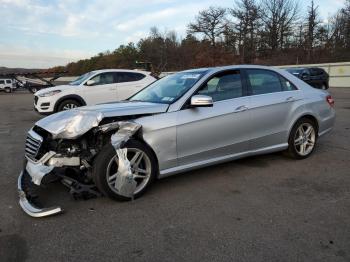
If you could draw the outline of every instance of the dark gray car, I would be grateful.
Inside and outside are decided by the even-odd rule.
[[[314,67],[310,68],[302,67],[304,68],[293,68],[285,69],[289,72],[295,76],[299,78],[310,85],[316,88],[324,89],[325,90],[329,88],[329,76],[325,70],[321,68]]]

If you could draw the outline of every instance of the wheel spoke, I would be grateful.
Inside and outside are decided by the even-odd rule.
[[[131,166],[133,164],[134,164],[136,160],[141,153],[142,152],[137,151],[139,152],[136,152],[130,161]]]
[[[135,173],[140,173],[147,174],[148,173],[147,170],[139,168],[136,168],[135,171]]]
[[[304,135],[304,130],[302,126],[301,125],[298,129],[299,136],[303,137],[302,136]]]
[[[297,146],[302,144],[302,137],[298,137],[294,142],[295,145]]]
[[[118,174],[119,173],[116,173],[114,174],[108,178],[109,183],[110,182],[115,179],[116,179],[116,178]]]
[[[306,148],[304,143],[303,142],[300,146],[300,153],[303,154],[305,153],[305,150]]]
[[[147,176],[135,174],[133,174],[133,178],[135,179],[136,178],[140,178],[145,179]]]
[[[313,146],[314,144],[314,142],[313,141],[309,139],[307,142],[308,147],[309,146]]]
[[[143,152],[138,151],[138,153],[137,151],[131,160],[130,159],[130,164],[134,166],[138,166],[140,163],[143,157]]]
[[[309,137],[311,134],[313,129],[310,125],[305,132],[306,137]]]

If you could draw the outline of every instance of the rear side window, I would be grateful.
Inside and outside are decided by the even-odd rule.
[[[314,76],[318,75],[319,74],[318,70],[314,68],[310,68],[309,70],[311,75]]]
[[[289,81],[278,74],[272,71],[259,69],[248,69],[247,71],[248,81],[251,87],[252,95],[255,95],[271,93],[285,91],[289,91],[296,90],[295,86]]]
[[[322,75],[326,72],[321,68],[315,68],[314,70],[317,76],[318,75]]]
[[[5,81],[4,80],[0,80],[0,84],[5,84]]]
[[[118,83],[129,82],[138,81],[146,77],[145,75],[140,73],[124,72],[119,72],[117,73]]]

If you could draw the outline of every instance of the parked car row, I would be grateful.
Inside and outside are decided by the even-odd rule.
[[[128,200],[141,196],[151,185],[157,179],[185,171],[249,156],[285,150],[294,159],[304,159],[311,155],[315,148],[318,138],[331,130],[335,119],[334,101],[327,91],[315,89],[286,71],[262,66],[245,65],[189,70],[173,74],[156,81],[145,72],[110,70],[95,71],[82,76],[68,86],[39,91],[36,95],[36,106],[40,111],[51,112],[60,109],[71,109],[48,116],[38,121],[28,133],[25,148],[25,158],[26,162],[18,180],[18,189],[20,193],[20,204],[24,211],[34,217],[51,215],[63,211],[60,207],[41,208],[37,204],[37,197],[32,189],[59,180],[68,187],[73,194],[87,196],[102,194],[114,199]],[[110,103],[76,108],[82,98],[88,104],[110,101]],[[49,103],[47,110],[42,109],[43,103]],[[119,102],[111,102],[124,99],[131,95],[127,100]]]

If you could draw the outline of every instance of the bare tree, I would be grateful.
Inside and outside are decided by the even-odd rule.
[[[253,61],[256,55],[255,52],[257,47],[258,35],[259,28],[261,25],[261,11],[257,4],[255,0],[236,0],[234,8],[230,9],[230,12],[234,19],[234,27],[236,31],[238,38],[239,50],[242,63],[249,63]]]
[[[312,60],[311,59],[312,51],[313,51],[316,33],[320,24],[319,17],[318,8],[319,7],[314,5],[314,1],[312,0],[311,0],[311,4],[308,8],[306,22],[307,23],[306,30],[306,45],[308,61]]]
[[[267,46],[273,50],[280,48],[282,49],[287,41],[289,36],[293,35],[293,28],[299,17],[299,7],[298,3],[294,0],[262,0],[261,4],[263,12],[262,19],[264,24],[264,28]]]
[[[226,9],[221,7],[209,7],[208,9],[201,11],[197,17],[196,16],[195,22],[188,24],[188,33],[192,34],[195,33],[202,33],[210,40],[211,44],[215,47],[216,43],[216,39],[221,36],[224,32],[226,27]]]

